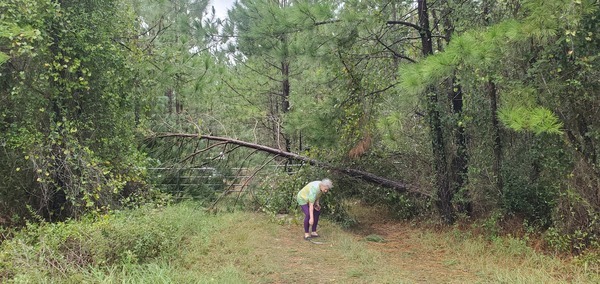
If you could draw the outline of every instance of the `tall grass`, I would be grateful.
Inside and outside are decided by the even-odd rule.
[[[281,223],[267,215],[249,212],[208,213],[191,204],[183,204],[164,208],[145,208],[86,219],[81,221],[52,224],[31,225],[0,246],[0,283],[298,283],[302,282],[363,283],[592,283],[599,280],[597,275],[571,263],[534,251],[521,239],[500,237],[491,239],[471,235],[458,230],[445,232],[430,231],[411,227],[398,227],[405,242],[375,242],[363,236],[349,232],[325,219],[321,223],[321,240],[326,241],[326,245],[317,245],[304,241],[301,225],[294,222]]]
[[[48,282],[74,283],[83,280],[102,283],[107,279],[122,281],[129,279],[134,283],[142,283],[149,278],[154,278],[161,283],[165,283],[164,279],[172,279],[173,273],[168,261],[179,257],[182,250],[186,249],[192,239],[195,246],[207,246],[208,240],[204,238],[219,228],[219,222],[215,222],[215,217],[197,209],[194,205],[187,204],[158,209],[154,208],[146,208],[90,218],[78,221],[52,224],[30,225],[19,233],[12,239],[4,242],[0,248],[0,282],[12,280],[16,283],[41,283]]]
[[[525,240],[512,237],[495,237],[490,240],[481,236],[473,236],[468,233],[456,230],[449,232],[424,232],[419,237],[425,247],[433,247],[449,251],[453,261],[453,265],[476,272],[485,282],[494,283],[599,283],[600,278],[596,272],[587,270],[583,267],[576,265],[570,261],[539,252],[530,247]]]

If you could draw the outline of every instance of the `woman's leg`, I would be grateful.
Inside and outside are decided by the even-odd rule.
[[[317,230],[318,221],[319,221],[320,210],[318,210],[314,209],[313,213],[314,218],[314,222],[312,228],[312,232],[316,232]]]
[[[307,204],[300,206],[305,216],[304,223],[304,227],[305,233],[309,233],[309,219],[310,221],[309,205]],[[317,219],[318,221],[318,216]],[[315,222],[316,224],[316,221]]]

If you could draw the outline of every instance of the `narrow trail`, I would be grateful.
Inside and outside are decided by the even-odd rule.
[[[321,227],[319,240],[328,242],[319,246],[303,239],[301,224],[276,225],[269,234],[265,234],[253,240],[254,253],[267,256],[261,261],[267,261],[273,266],[271,274],[258,276],[251,282],[262,283],[430,283],[477,283],[483,281],[477,274],[461,266],[457,260],[443,250],[422,245],[419,239],[419,231],[401,223],[388,220],[363,220],[358,227],[350,231],[344,231],[325,222]],[[373,234],[380,236],[386,241],[380,242],[367,241],[367,236]]]
[[[357,236],[363,239],[372,234],[383,237],[384,242],[366,242],[367,248],[380,252],[384,260],[389,266],[394,267],[399,270],[405,271],[410,280],[405,283],[473,283],[478,282],[478,278],[476,274],[463,267],[457,266],[455,257],[441,248],[429,247],[421,243],[419,236],[422,232],[412,228],[408,224],[391,221],[382,221],[368,224],[357,232]]]
[[[324,219],[319,225],[320,240],[328,244],[318,245],[304,240],[301,220],[288,216],[275,217],[260,213],[246,213],[223,215],[226,226],[220,228],[214,236],[207,237],[208,246],[200,249],[204,256],[199,256],[192,267],[200,268],[210,273],[228,272],[227,267],[234,267],[236,283],[435,283],[600,283],[596,274],[590,273],[566,260],[538,253],[520,240],[508,237],[491,240],[469,235],[451,228],[427,228],[383,217],[391,215],[376,209],[357,206],[352,214],[359,224],[350,229],[344,229]]]

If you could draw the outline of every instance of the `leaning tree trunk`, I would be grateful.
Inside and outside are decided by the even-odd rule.
[[[257,150],[266,153],[303,162],[343,174],[350,177],[357,178],[370,183],[376,184],[380,186],[392,189],[400,193],[410,193],[425,197],[431,197],[427,192],[419,191],[419,189],[402,182],[392,180],[364,171],[348,168],[340,168],[328,163],[322,162],[318,160],[279,149],[266,146],[225,137],[220,137],[214,136],[183,133],[162,133],[146,138],[149,139],[154,139],[174,137],[196,139],[203,139],[222,142],[222,144],[231,144]]]

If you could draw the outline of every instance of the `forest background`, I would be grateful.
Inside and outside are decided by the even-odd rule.
[[[289,212],[294,207],[293,194],[306,182],[326,175],[335,181],[335,192],[327,203],[330,219],[351,225],[343,199],[355,198],[369,204],[385,204],[397,218],[428,220],[445,225],[476,224],[492,235],[511,230],[540,234],[548,251],[587,256],[597,264],[600,232],[600,172],[598,166],[600,127],[597,117],[600,106],[598,65],[600,46],[598,2],[590,0],[374,1],[238,0],[224,20],[216,17],[207,0],[82,0],[9,0],[0,2],[0,220],[2,239],[11,238],[14,229],[30,222],[54,222],[138,206],[145,203],[166,204],[190,198],[211,206],[236,184],[250,188],[249,205],[273,214]],[[214,142],[206,137],[225,137],[302,155],[333,167],[299,166],[296,161],[223,142]],[[392,188],[350,175],[343,168],[364,171],[405,185]],[[252,178],[226,180],[243,174]]]

